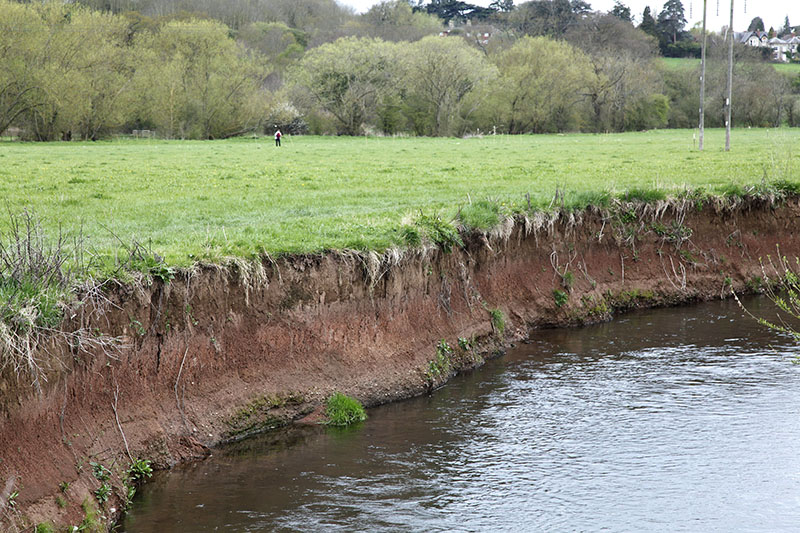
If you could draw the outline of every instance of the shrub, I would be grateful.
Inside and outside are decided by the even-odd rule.
[[[325,414],[327,418],[327,424],[334,426],[345,426],[366,420],[367,416],[363,407],[359,401],[341,393],[337,392],[328,398],[326,405]]]

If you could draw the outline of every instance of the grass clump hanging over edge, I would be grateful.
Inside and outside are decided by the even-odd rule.
[[[327,425],[343,427],[366,420],[367,416],[362,404],[357,400],[342,393],[336,392],[328,398],[326,404],[325,415],[327,419],[326,423]]]
[[[481,200],[467,205],[459,210],[458,217],[466,229],[490,230],[499,224],[501,217],[501,206],[498,201],[486,200]]]

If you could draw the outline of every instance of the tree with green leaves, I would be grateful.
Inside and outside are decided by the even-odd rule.
[[[628,22],[632,22],[632,18],[631,9],[627,6],[622,3],[618,0],[615,0],[614,8],[610,12],[610,14],[624,21]]]
[[[359,25],[363,33],[378,38],[389,41],[416,41],[425,36],[437,33],[442,29],[443,21],[436,16],[423,10],[413,10],[410,4],[405,0],[385,0],[373,6],[359,18]]]
[[[425,9],[429,14],[434,15],[446,22],[453,20],[463,22],[472,19],[482,20],[487,18],[496,12],[494,8],[490,7],[484,7],[459,0],[430,0]]]
[[[651,13],[651,8],[648,6],[646,6],[643,11],[642,20],[638,28],[642,31],[658,39],[659,36],[657,28],[656,21]]]
[[[511,14],[510,21],[512,27],[524,34],[533,36],[544,35],[554,37],[560,37],[571,27],[589,13],[591,9],[588,3],[581,0],[532,0],[522,4]]]
[[[658,68],[654,64],[657,53],[656,42],[653,37],[612,15],[607,14],[588,17],[567,34],[567,40],[583,50],[589,59],[594,75],[584,94],[590,106],[586,121],[586,129],[597,132],[655,128],[666,126],[667,100],[661,93],[661,79]]]
[[[348,135],[360,135],[365,121],[373,116],[387,92],[396,86],[398,79],[398,62],[396,45],[378,39],[348,37],[320,46],[309,51],[293,72],[294,86],[310,95],[313,105],[331,114],[337,121],[339,132]]]
[[[448,136],[460,133],[462,119],[475,109],[464,107],[470,93],[477,93],[496,77],[496,70],[481,52],[471,47],[462,39],[431,36],[405,47],[404,64],[405,78],[403,83],[406,111],[415,132],[420,135]]]
[[[47,96],[42,83],[40,67],[43,56],[46,52],[49,33],[45,21],[27,5],[0,0],[0,33],[3,37],[0,41],[0,132],[4,131],[21,117],[32,113],[47,102]]]
[[[785,18],[784,24],[780,31],[781,35],[785,36],[787,35],[791,35],[793,31],[789,19],[788,14]]]
[[[506,13],[513,11],[515,8],[514,0],[494,0],[490,3],[489,7],[497,12]]]
[[[757,16],[752,19],[747,29],[748,32],[761,31],[761,32],[765,31],[765,26],[762,18]]]
[[[661,35],[661,39],[673,44],[677,43],[679,39],[682,35],[687,21],[685,17],[685,11],[681,0],[667,0],[658,16],[657,23],[657,29]]]
[[[580,129],[581,121],[580,104],[584,99],[583,95],[592,83],[593,73],[590,62],[585,54],[571,45],[544,37],[524,37],[507,50],[499,54],[494,60],[501,74],[493,88],[492,102],[497,108],[497,117],[508,133],[530,133],[557,132]]]
[[[229,28],[218,22],[203,20],[167,22],[157,33],[140,35],[136,42],[139,63],[134,84],[138,96],[140,121],[152,125],[167,137],[215,139],[228,137],[257,129],[264,115],[264,99],[261,95],[261,85],[266,72],[261,64],[249,56],[229,37]]]

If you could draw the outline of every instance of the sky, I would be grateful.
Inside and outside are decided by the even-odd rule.
[[[792,25],[800,25],[800,0],[734,0],[734,28],[738,31],[744,31],[754,17],[760,16],[764,21],[767,30],[771,25],[777,29],[782,27],[787,14]],[[728,24],[730,13],[730,0],[708,0],[707,25],[709,30],[718,31]],[[651,11],[655,18],[663,5],[665,0],[623,0],[622,3],[630,7],[638,23],[646,5],[651,6]],[[682,0],[688,21],[687,28],[702,20],[702,12],[703,0]],[[341,4],[352,6],[359,12],[365,11],[380,0],[336,0]],[[595,11],[607,11],[613,8],[615,0],[587,0]],[[491,0],[465,0],[471,3],[482,5],[488,5]],[[717,15],[717,7],[719,3],[719,15]],[[523,3],[517,0],[516,4]]]

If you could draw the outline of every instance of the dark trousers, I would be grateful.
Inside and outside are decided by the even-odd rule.
[[[275,143],[277,147],[281,146],[281,142],[279,137],[276,137],[275,139]]]

